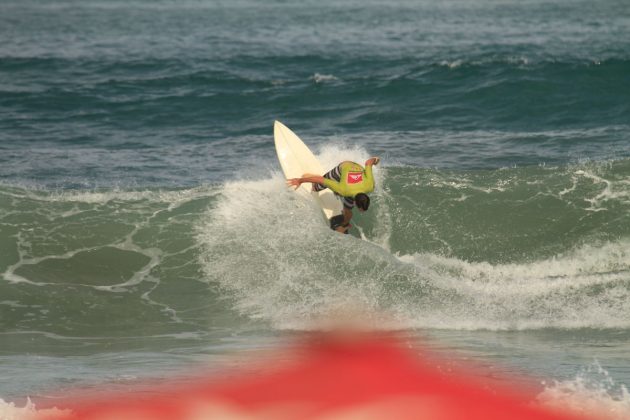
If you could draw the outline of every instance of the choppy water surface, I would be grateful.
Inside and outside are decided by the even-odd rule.
[[[22,402],[25,395],[44,397],[49,390],[86,386],[116,388],[135,378],[167,376],[200,362],[225,367],[240,350],[258,350],[283,342],[288,331],[312,328],[312,320],[336,307],[352,306],[375,314],[370,321],[380,329],[404,329],[411,342],[424,336],[432,347],[542,381],[539,398],[548,402],[572,398],[577,406],[588,397],[628,414],[630,311],[630,45],[630,10],[624,1],[411,2],[234,2],[4,1],[0,8],[0,347],[0,399]],[[356,218],[354,237],[332,234],[320,220],[319,210],[284,187],[273,149],[273,120],[282,120],[313,148],[328,168],[342,159],[361,161],[374,154],[383,157],[371,211]]]

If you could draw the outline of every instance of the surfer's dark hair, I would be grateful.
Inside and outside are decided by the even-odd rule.
[[[370,204],[370,200],[369,196],[363,193],[358,193],[354,198],[355,203],[357,207],[364,211],[368,210]]]

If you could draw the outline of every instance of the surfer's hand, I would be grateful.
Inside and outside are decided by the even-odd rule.
[[[372,157],[366,161],[365,166],[372,165],[376,165],[380,162],[380,158],[376,157]]]
[[[294,178],[286,181],[287,185],[287,186],[291,186],[295,187],[295,189],[299,188],[302,182],[301,178]]]

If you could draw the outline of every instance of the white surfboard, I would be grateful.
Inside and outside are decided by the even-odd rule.
[[[300,177],[304,174],[310,174],[323,175],[325,172],[322,166],[315,156],[295,133],[278,121],[274,122],[274,131],[275,145],[278,157],[285,176],[287,179]],[[296,190],[303,194],[312,196],[321,208],[326,218],[329,219],[334,216],[341,214],[342,210],[342,204],[329,189],[318,192],[312,192],[312,183],[304,183]]]

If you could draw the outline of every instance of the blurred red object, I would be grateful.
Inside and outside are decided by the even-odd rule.
[[[196,381],[192,384],[150,396],[111,395],[101,400],[66,405],[72,413],[54,418],[95,420],[254,419],[421,419],[444,420],[462,419],[507,420],[569,420],[578,418],[567,414],[546,411],[531,404],[529,399],[512,389],[490,391],[471,378],[460,374],[445,374],[424,362],[394,339],[365,336],[342,339],[336,333],[306,347],[298,358],[286,365],[254,374],[237,374],[219,381]]]

